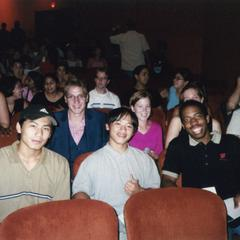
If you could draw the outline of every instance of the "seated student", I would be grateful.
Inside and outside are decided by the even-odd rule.
[[[131,110],[135,113],[138,119],[138,129],[130,141],[129,145],[145,151],[147,153],[155,160],[158,160],[160,154],[163,149],[163,143],[162,128],[158,123],[154,122],[149,119],[151,112],[151,97],[149,93],[145,91],[138,91],[131,96],[129,105],[131,106]]]
[[[185,85],[191,81],[191,79],[192,75],[189,69],[185,68],[180,68],[176,70],[176,72],[175,76],[173,80],[173,86],[170,87],[168,97],[167,110],[170,110],[179,104],[179,102],[180,94]]]
[[[96,69],[95,78],[95,89],[91,90],[89,93],[89,101],[87,107],[88,108],[105,108],[112,109],[117,108],[121,106],[120,103],[119,97],[115,94],[111,92],[107,89],[107,85],[108,85],[110,81],[108,77],[108,72],[106,68],[98,68]]]
[[[22,85],[19,79],[15,77],[9,77],[5,79],[4,79],[2,83],[1,84],[1,89],[3,93],[5,96],[7,102],[8,110],[10,118],[16,113],[20,112],[21,111],[28,106],[28,105],[27,101],[24,100],[22,96]]]
[[[62,155],[68,159],[70,166],[71,171],[73,166],[74,161],[78,155],[85,152],[94,151],[104,146],[107,141],[107,133],[105,128],[106,118],[105,114],[91,109],[86,109],[86,104],[88,99],[88,95],[87,90],[85,86],[81,81],[77,80],[72,80],[67,83],[64,92],[65,100],[67,104],[68,108],[62,111],[54,113],[56,119],[59,125],[55,129],[53,135],[48,144],[48,147],[52,150]]]
[[[125,92],[122,98],[122,105],[128,106],[130,97],[132,96],[134,92],[143,90],[147,91],[151,94],[152,98],[152,107],[161,107],[162,103],[162,99],[159,93],[153,89],[149,88],[149,80],[150,76],[148,67],[145,65],[140,65],[136,67],[133,72],[134,80],[134,87]]]
[[[45,108],[39,104],[35,106],[31,106],[23,110],[20,114],[19,121],[16,126],[20,139],[11,145],[0,149],[0,221],[2,221],[7,215],[16,210],[23,207],[53,200],[70,199],[70,177],[69,168],[67,160],[58,154],[45,148],[44,147],[52,132],[52,126],[56,126],[57,122]]]
[[[63,91],[59,90],[58,87],[58,80],[55,76],[54,74],[46,74],[44,78],[43,85],[44,91],[42,92],[37,93],[33,98],[31,102],[31,104],[41,104],[43,105],[53,112],[60,111],[67,107],[64,98]]]
[[[160,178],[154,161],[145,153],[135,148],[128,146],[128,142],[138,127],[136,115],[127,108],[118,108],[110,111],[107,127],[109,131],[109,142],[102,148],[90,155],[81,165],[73,183],[73,198],[88,199],[88,198],[100,200],[106,202],[115,208],[118,215],[120,217],[123,213],[124,204],[130,196],[138,192],[143,191],[149,188],[158,188],[160,184]],[[126,239],[126,234],[124,225],[120,222],[119,223],[120,239]]]
[[[207,107],[207,101],[206,103],[207,96],[203,87],[201,83],[199,82],[196,81],[188,83],[182,90],[181,95],[181,101],[193,100],[198,101],[205,104]],[[170,142],[181,133],[181,134],[186,132],[182,129],[182,125],[181,120],[179,116],[179,106],[175,107],[173,112],[173,116],[168,126],[168,130],[166,135],[165,148],[167,148]],[[221,128],[220,124],[216,119],[212,118],[210,121],[209,125],[211,133],[213,131],[215,131],[221,133]],[[210,114],[210,111],[208,107],[208,111]]]
[[[179,112],[181,121],[187,133],[188,138],[184,138],[180,136],[176,138],[170,143],[166,153],[166,156],[162,172],[163,176],[162,187],[176,186],[176,182],[180,174],[182,174],[182,187],[189,187],[200,188],[211,187],[215,187],[217,194],[223,199],[233,197],[236,208],[240,206],[240,160],[240,143],[239,139],[232,135],[226,135],[215,132],[211,135],[208,128],[209,118],[208,112],[205,105],[196,101],[190,100],[181,104]]]

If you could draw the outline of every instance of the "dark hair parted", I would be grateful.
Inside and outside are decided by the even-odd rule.
[[[132,96],[130,98],[129,102],[129,106],[134,106],[140,99],[145,98],[149,98],[149,99],[151,103],[152,98],[151,94],[148,92],[144,90],[139,90],[141,91],[134,92]]]
[[[131,117],[131,122],[133,126],[134,134],[137,131],[138,127],[138,120],[136,114],[133,112],[128,108],[124,107],[119,107],[121,108],[117,108],[110,111],[108,115],[108,123],[109,125],[114,122],[117,121],[118,121],[124,117],[129,116]]]
[[[182,123],[183,121],[183,111],[188,107],[197,107],[204,116],[206,117],[208,116],[208,112],[206,107],[205,104],[199,102],[194,100],[188,100],[188,101],[181,103],[179,109],[179,115]]]

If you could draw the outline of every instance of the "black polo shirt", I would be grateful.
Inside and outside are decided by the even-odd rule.
[[[210,142],[206,145],[197,142],[190,138],[189,139],[180,136],[174,139],[170,144],[167,151],[162,173],[177,178],[179,174],[182,174],[182,187],[190,187],[201,188],[213,186],[215,187],[218,194],[220,196],[224,199],[235,196],[238,193],[240,193],[240,140],[236,137],[232,135],[225,135],[215,134]]]

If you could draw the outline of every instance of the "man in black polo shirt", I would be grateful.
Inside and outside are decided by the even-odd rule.
[[[215,187],[218,195],[223,199],[234,197],[235,204],[236,208],[240,206],[240,143],[239,139],[231,135],[222,135],[215,133],[211,134],[208,128],[209,118],[206,107],[200,103],[192,100],[183,103],[180,107],[180,116],[183,127],[187,133],[176,138],[171,142],[167,150],[166,157],[162,173],[163,174],[162,187],[176,186],[176,182],[180,174],[182,174],[182,183],[183,187],[193,187],[198,188],[211,187]]]

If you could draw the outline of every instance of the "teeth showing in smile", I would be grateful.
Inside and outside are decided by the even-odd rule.
[[[201,131],[201,127],[195,127],[197,128],[193,128],[192,130],[195,134],[199,134]]]

